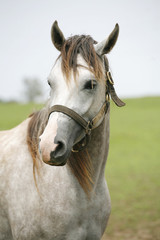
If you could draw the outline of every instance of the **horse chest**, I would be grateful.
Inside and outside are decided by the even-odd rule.
[[[57,193],[57,196],[52,199],[52,204],[49,204],[47,200],[42,204],[45,204],[41,208],[41,214],[45,217],[41,217],[41,226],[40,228],[43,233],[47,232],[45,239],[55,239],[59,240],[63,239],[70,240],[75,239],[79,240],[94,239],[100,239],[103,232],[106,226],[106,223],[108,219],[110,211],[110,201],[109,196],[104,188],[104,194],[100,195],[95,195],[89,200],[81,190],[77,193],[70,189],[69,188],[66,197],[61,193],[64,191]]]

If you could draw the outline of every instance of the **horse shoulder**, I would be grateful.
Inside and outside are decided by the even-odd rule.
[[[8,240],[12,239],[12,236],[9,222],[8,215],[9,210],[8,207],[10,203],[14,197],[10,195],[12,186],[16,186],[16,182],[13,180],[15,175],[17,174],[18,175],[16,170],[18,167],[18,160],[19,162],[23,159],[20,157],[19,150],[24,153],[23,154],[27,152],[26,143],[26,131],[28,123],[28,120],[26,120],[16,127],[10,130],[2,131],[0,131],[0,197],[0,239],[8,239]]]
[[[26,146],[27,129],[29,121],[29,119],[24,120],[22,123],[15,127],[9,130],[1,131],[0,132],[0,158],[2,162],[5,155],[7,158],[11,158],[9,157],[14,155],[13,154],[21,149],[22,146],[23,148],[25,144]]]
[[[0,179],[4,180],[0,182],[0,186],[1,190],[3,188],[5,183],[8,184],[11,177],[21,169],[22,171],[25,164],[27,160],[29,163],[28,159],[29,153],[26,141],[27,132],[27,128],[29,120],[28,118],[27,120],[26,120],[16,127],[10,130],[2,131],[0,133]]]

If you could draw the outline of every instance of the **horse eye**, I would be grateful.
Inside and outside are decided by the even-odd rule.
[[[96,81],[94,80],[90,80],[86,82],[84,86],[84,89],[90,90],[95,89],[95,88],[97,85]]]

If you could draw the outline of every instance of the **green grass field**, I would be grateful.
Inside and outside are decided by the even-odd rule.
[[[106,176],[112,200],[112,211],[107,230],[103,239],[114,240],[160,240],[160,97],[156,97],[152,98],[147,98],[131,99],[125,100],[127,105],[121,109],[117,107],[111,102],[111,126],[110,149],[106,169]],[[0,110],[1,114],[0,121],[0,130],[7,129],[14,127],[29,115],[33,111],[40,106],[30,104],[26,105],[16,104],[0,104]]]
[[[0,103],[0,130],[4,130],[9,129],[14,127],[24,120],[26,118],[33,112],[41,108],[42,105],[37,105],[33,103],[27,104],[9,103]]]
[[[160,240],[160,100],[159,96],[154,98],[146,98],[126,100],[126,106],[121,109],[112,104],[111,109],[111,128],[110,149],[109,156],[106,168],[106,176],[110,191],[112,202],[112,211],[107,230],[106,239],[123,240],[127,240],[136,239],[140,240],[147,239]]]

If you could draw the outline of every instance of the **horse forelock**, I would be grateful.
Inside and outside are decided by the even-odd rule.
[[[33,174],[35,182],[36,188],[37,186],[36,172],[39,176],[39,166],[38,161],[40,160],[39,147],[39,137],[43,132],[47,124],[48,120],[48,108],[45,109],[45,108],[40,111],[34,113],[30,115],[30,119],[27,132],[27,140],[28,148],[33,160]],[[72,172],[77,179],[79,183],[83,189],[85,193],[89,196],[89,192],[92,190],[93,180],[92,181],[93,172],[91,160],[88,152],[86,149],[82,151],[77,153],[72,152],[68,160],[68,164]]]
[[[61,50],[61,55],[60,53],[59,59],[61,56],[62,60],[61,65],[64,76],[66,76],[67,81],[69,81],[71,73],[73,72],[74,78],[76,78],[77,68],[79,66],[77,62],[77,57],[79,53],[83,58],[87,64],[89,69],[95,76],[97,80],[102,79],[103,77],[102,60],[97,54],[94,47],[94,44],[97,43],[91,36],[87,35],[76,35],[67,39],[64,44]]]

